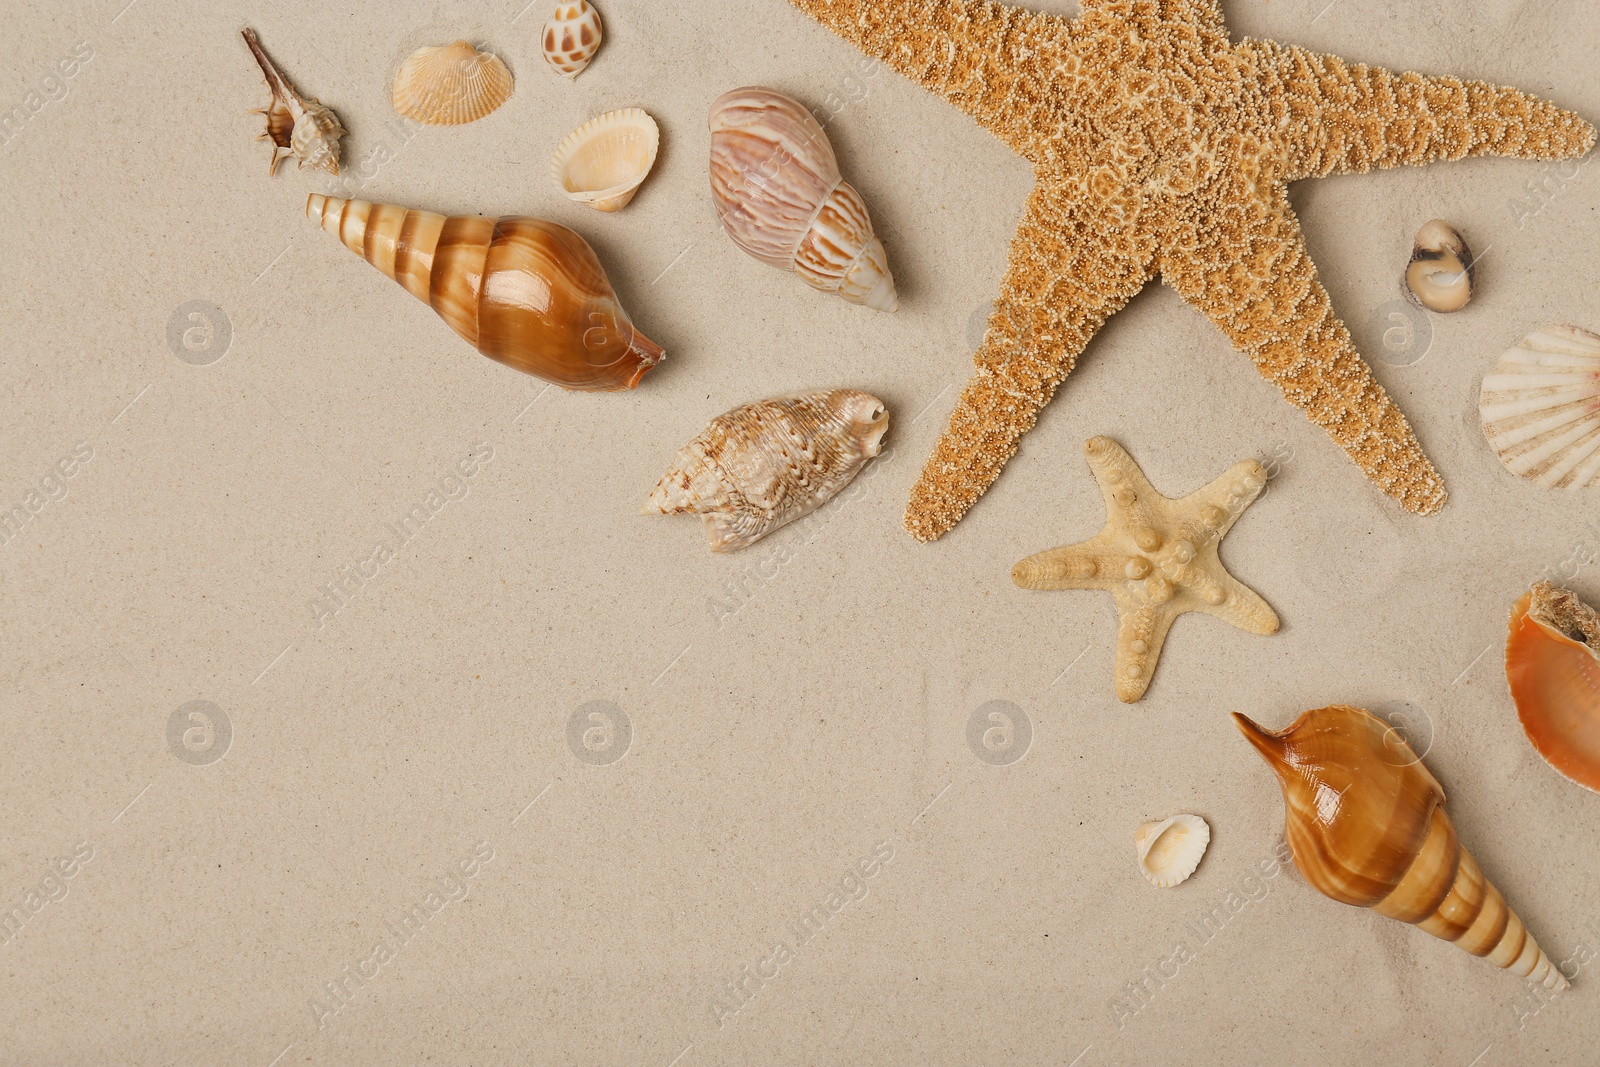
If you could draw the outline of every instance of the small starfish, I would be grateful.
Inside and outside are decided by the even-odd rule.
[[[1442,508],[1446,490],[1402,414],[1370,373],[1321,285],[1285,189],[1297,179],[1485,155],[1554,161],[1583,154],[1594,144],[1595,130],[1575,114],[1511,88],[1455,78],[1393,73],[1272,41],[1230,40],[1217,0],[1080,0],[1081,15],[1072,20],[983,0],[789,0],[797,7],[887,65],[962,109],[1035,166],[1036,182],[1011,250],[1007,273],[970,381],[912,493],[904,522],[919,541],[939,538],[987,491],[1094,334],[1156,275],[1209,318],[1384,491],[1417,514]]]
[[[1103,589],[1112,592],[1119,614],[1115,667],[1116,693],[1125,704],[1138,701],[1147,690],[1172,621],[1182,613],[1201,610],[1248,632],[1265,635],[1277,632],[1280,619],[1262,598],[1227,572],[1218,556],[1220,542],[1240,515],[1262,492],[1268,475],[1259,462],[1241,461],[1209,485],[1179,500],[1168,498],[1155,491],[1131,456],[1113,440],[1102,436],[1089,439],[1084,450],[1106,501],[1107,526],[1093,539],[1030,556],[1014,566],[1011,577],[1018,586],[1034,590]]]

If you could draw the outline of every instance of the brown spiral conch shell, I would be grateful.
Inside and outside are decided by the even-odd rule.
[[[621,305],[593,249],[579,234],[559,224],[526,217],[452,217],[395,206],[311,194],[306,213],[349,248],[429,305],[461,336],[489,357],[570,390],[605,391],[635,388],[644,374],[665,357],[663,349],[637,331]]]
[[[1523,729],[1539,754],[1566,778],[1600,793],[1600,616],[1573,593],[1542,580],[1517,602],[1511,616],[1506,653],[1506,669],[1509,686]]]
[[[269,140],[274,147],[268,175],[275,175],[276,169],[286,153],[297,158],[297,168],[309,164],[335,175],[339,174],[340,154],[339,141],[346,133],[336,114],[313,98],[303,97],[263,51],[253,29],[244,29],[242,36],[261,69],[273,97],[268,107],[251,112],[266,117],[266,130],[256,140]]]
[[[842,178],[829,138],[811,113],[795,100],[768,88],[746,87],[722,95],[710,108],[711,152],[710,176],[714,203],[724,229],[741,249],[765,263],[796,272],[811,287],[877,310],[894,312],[899,304],[882,242],[875,236],[869,212],[859,193]]]
[[[1288,729],[1272,734],[1236,712],[1234,722],[1276,773],[1286,802],[1286,837],[1296,866],[1311,886],[1335,900],[1403,921],[1552,990],[1566,989],[1567,982],[1463,845],[1444,809],[1444,790],[1404,740],[1387,724],[1362,709],[1337,705],[1305,712]]]
[[[643,514],[702,514],[713,553],[730,552],[744,547],[821,506],[849,484],[868,460],[879,454],[888,424],[888,409],[875,397],[855,390],[839,389],[764,400],[735,408],[714,419],[703,432],[679,451],[643,507]]]

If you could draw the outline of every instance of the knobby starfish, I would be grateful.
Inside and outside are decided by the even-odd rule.
[[[1152,488],[1135,461],[1117,443],[1103,436],[1088,440],[1084,449],[1106,502],[1107,524],[1094,539],[1030,556],[1013,567],[1012,580],[1020,587],[1039,590],[1102,589],[1112,592],[1119,615],[1115,663],[1115,689],[1120,701],[1137,702],[1148,688],[1170,626],[1179,614],[1202,611],[1251,633],[1266,635],[1278,631],[1280,619],[1262,598],[1228,573],[1218,556],[1219,543],[1246,508],[1258,498],[1266,483],[1266,472],[1258,461],[1242,461],[1204,488],[1176,501]]]
[[[1554,161],[1580,155],[1593,145],[1596,131],[1576,115],[1517,90],[1449,77],[1397,74],[1271,41],[1230,40],[1217,0],[1080,0],[1081,15],[1071,20],[980,0],[789,0],[795,6],[892,68],[953,103],[1034,165],[1037,180],[1013,244],[1005,279],[970,381],[910,496],[905,526],[918,540],[934,540],[952,527],[993,482],[1095,332],[1156,275],[1207,316],[1387,493],[1418,514],[1437,512],[1445,500],[1444,486],[1406,421],[1364,363],[1319,281],[1285,188],[1297,179],[1485,155]]]

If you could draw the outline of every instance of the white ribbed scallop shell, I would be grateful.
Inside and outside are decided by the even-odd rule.
[[[874,233],[870,215],[859,193],[842,178],[832,147],[820,124],[800,103],[770,89],[747,87],[724,94],[710,107],[711,183],[714,202],[724,229],[740,248],[763,262],[798,273],[811,287],[878,310],[897,311],[897,298],[884,247]]]
[[[826,503],[849,483],[869,459],[878,455],[888,424],[888,411],[879,399],[857,390],[840,389],[765,400],[738,407],[715,418],[701,434],[679,451],[643,507],[644,514],[702,514],[714,553],[741,549]]]
[[[449,45],[420,48],[407,57],[396,73],[392,89],[392,103],[398,113],[417,122],[430,125],[457,125],[473,122],[493,112],[509,99],[513,90],[512,75],[503,61],[493,54],[479,51],[464,40]]]
[[[1600,336],[1572,326],[1551,326],[1534,333],[1504,355],[1483,380],[1479,408],[1485,437],[1508,471],[1548,488],[1579,489],[1600,483]]]

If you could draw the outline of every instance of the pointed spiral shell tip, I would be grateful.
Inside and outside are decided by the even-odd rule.
[[[1235,724],[1243,735],[1262,756],[1276,769],[1284,754],[1285,746],[1282,737],[1266,730],[1245,715],[1234,711],[1231,716]]]

